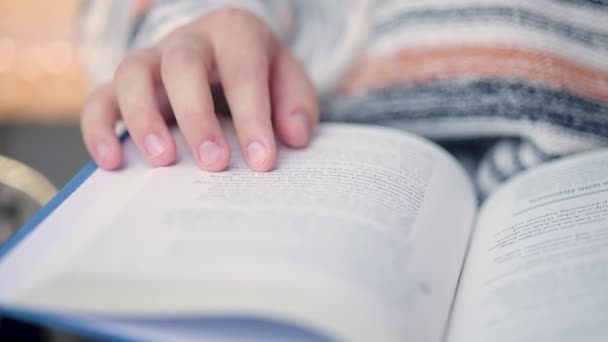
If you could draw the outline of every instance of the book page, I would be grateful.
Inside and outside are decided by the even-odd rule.
[[[600,151],[557,162],[525,174],[503,188],[489,199],[481,211],[459,288],[450,328],[450,341],[605,341],[608,334],[608,151]]]
[[[228,172],[210,173],[199,170],[180,135],[176,133],[181,158],[174,167],[148,168],[131,142],[124,144],[129,166],[116,174],[98,170],[57,210],[0,264],[0,279],[9,276],[15,281],[0,284],[0,302],[20,307],[53,311],[133,317],[172,317],[250,315],[276,320],[292,321],[342,339],[356,341],[402,341],[411,337],[418,341],[438,341],[447,319],[475,212],[473,189],[460,166],[441,149],[416,137],[387,129],[331,124],[321,126],[311,146],[303,150],[280,149],[277,169],[268,173],[252,173],[246,166],[233,139],[233,157]]]

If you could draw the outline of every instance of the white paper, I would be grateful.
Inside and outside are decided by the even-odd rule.
[[[449,341],[606,341],[608,332],[608,151],[603,151],[560,162],[529,173],[511,183],[490,198],[482,209],[458,292]]]
[[[80,189],[0,264],[0,278],[11,277],[14,281],[0,286],[0,301],[14,306],[70,313],[160,317],[207,314],[230,314],[251,315],[301,323],[349,340],[400,341],[407,337],[422,341],[437,341],[445,324],[475,211],[472,187],[457,163],[433,145],[413,137],[385,129],[340,125],[321,126],[311,147],[301,151],[281,149],[276,171],[256,174],[248,170],[233,143],[234,155],[229,172],[211,173],[199,171],[178,134],[180,160],[176,166],[153,169],[146,166],[131,142],[125,144],[129,167],[118,173],[96,171]],[[42,258],[32,254],[31,246],[45,246]],[[25,266],[28,273],[17,272]]]

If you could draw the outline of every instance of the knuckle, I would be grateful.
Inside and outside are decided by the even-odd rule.
[[[162,57],[162,64],[161,68],[171,67],[177,65],[191,65],[200,62],[200,55],[196,48],[183,43],[175,43],[167,48]]]
[[[104,96],[104,92],[100,89],[102,88],[97,88],[86,98],[83,107],[83,115],[91,111],[91,110],[96,108],[98,104]]]
[[[273,33],[262,19],[256,14],[247,10],[231,7],[217,9],[201,18],[201,27],[205,35],[209,38],[210,42],[217,50],[221,51],[229,47],[234,42],[238,42],[243,45],[243,49],[251,48],[264,50],[269,52],[275,48],[277,40]]]
[[[242,21],[246,21],[257,20],[257,17],[252,13],[246,10],[241,9],[237,7],[232,7],[228,6],[228,7],[221,8],[213,11],[208,15],[210,19],[222,21],[227,20],[233,21],[235,20]]]
[[[84,121],[89,121],[95,117],[99,115],[99,113],[103,112],[105,108],[103,99],[102,94],[98,93],[93,93],[86,101],[83,107],[81,118]]]
[[[272,35],[270,30],[262,19],[256,14],[248,10],[232,7],[225,7],[213,11],[201,18],[201,22],[204,23],[203,27],[210,33],[219,33],[212,36],[222,37],[229,32],[235,33],[236,32],[246,32],[246,34],[261,38],[263,42],[271,40]],[[230,23],[228,29],[223,29],[226,27],[226,23]]]
[[[144,59],[136,54],[131,54],[124,58],[120,63],[116,69],[114,75],[114,80],[119,80],[131,77],[131,75],[140,75],[148,73],[148,65]]]
[[[229,87],[237,86],[240,84],[253,83],[251,82],[260,83],[267,82],[268,77],[267,72],[268,66],[266,61],[260,60],[258,61],[251,61],[246,64],[239,65],[234,67],[228,71],[222,81],[224,83]]]
[[[92,119],[109,111],[113,109],[111,105],[113,104],[112,98],[113,94],[113,89],[111,84],[106,84],[94,90],[88,97],[85,101],[83,106],[82,117],[82,121]]]
[[[86,103],[88,104],[97,102],[111,99],[114,94],[114,90],[113,85],[112,83],[107,83],[105,84],[100,86],[94,90],[88,98]]]
[[[223,82],[229,87],[244,83],[248,83],[250,81],[254,78],[253,71],[252,69],[243,67],[239,67],[232,70],[227,74],[223,80]]]

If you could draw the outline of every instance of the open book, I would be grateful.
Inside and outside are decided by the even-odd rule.
[[[310,147],[304,150],[280,149],[277,168],[269,173],[249,172],[234,142],[230,170],[220,173],[206,173],[197,167],[180,135],[175,133],[181,157],[174,167],[149,168],[129,139],[125,142],[126,169],[107,173],[89,164],[35,220],[0,251],[0,314],[74,330],[100,337],[144,340],[243,341],[564,341],[604,341],[608,339],[608,151],[593,152],[540,167],[509,182],[478,208],[474,190],[464,170],[448,153],[426,140],[391,129],[339,124],[321,124]]]

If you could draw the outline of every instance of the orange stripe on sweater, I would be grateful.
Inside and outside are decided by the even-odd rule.
[[[133,9],[133,14],[136,18],[140,17],[154,5],[155,1],[153,0],[137,0],[134,2]]]
[[[608,71],[584,65],[543,52],[506,47],[485,47],[457,46],[444,48],[426,48],[402,50],[393,55],[368,58],[357,65],[339,89],[337,93],[346,95],[359,93],[369,90],[410,83],[469,76],[474,77],[490,77],[515,78],[544,83],[552,87],[558,87],[588,97],[608,102]]]

